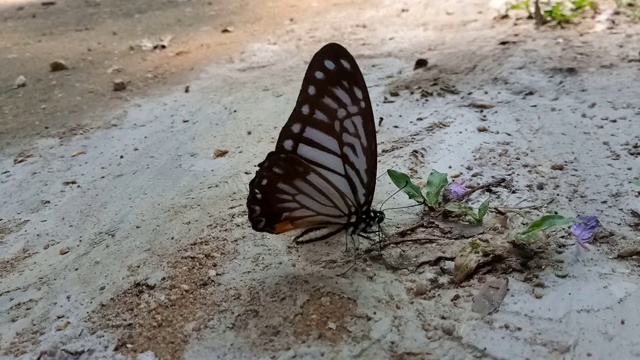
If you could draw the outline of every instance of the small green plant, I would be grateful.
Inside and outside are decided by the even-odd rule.
[[[445,198],[443,195],[444,190],[448,188],[449,199],[452,199],[443,206],[445,210],[465,216],[473,220],[476,224],[481,225],[489,209],[490,199],[485,200],[476,211],[470,206],[463,201],[468,191],[463,185],[455,183],[449,183],[447,174],[433,170],[429,175],[426,182],[422,187],[414,183],[407,174],[395,170],[389,169],[387,172],[392,182],[412,200],[424,205],[432,211],[442,207],[443,202]]]
[[[465,203],[456,202],[452,202],[448,203],[445,207],[446,210],[466,216],[474,220],[476,224],[481,225],[489,209],[490,199],[486,199],[479,207],[476,213],[471,206]]]
[[[585,11],[590,9],[593,10],[597,9],[597,3],[593,0],[583,0],[559,1],[555,0],[546,2],[545,6],[540,5],[539,2],[526,0],[520,0],[510,6],[510,10],[523,10],[527,12],[529,18],[536,18],[537,15],[542,17],[543,22],[554,22],[557,24],[567,24],[573,22],[575,19],[580,17]]]
[[[595,232],[601,225],[596,216],[577,216],[577,218],[566,217],[554,214],[555,215],[545,215],[529,224],[527,228],[515,235],[515,242],[520,243],[529,244],[535,242],[538,238],[536,235],[541,231],[556,227],[565,227],[571,225],[571,232],[573,236],[577,238],[578,245],[588,251],[588,249],[585,244],[593,240]]]
[[[432,208],[436,207],[440,204],[442,192],[447,185],[447,174],[434,171],[431,172],[428,178],[425,186],[421,188],[418,184],[413,183],[408,175],[401,172],[390,169],[386,172],[393,183],[413,200],[421,204],[424,204]]]
[[[569,225],[575,222],[577,220],[574,218],[570,218],[564,217],[560,215],[546,215],[534,221],[523,231],[518,234],[522,235],[526,235],[538,231],[544,230],[555,227],[561,227]]]

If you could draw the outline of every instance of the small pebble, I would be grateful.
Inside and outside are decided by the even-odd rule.
[[[410,274],[409,270],[405,269],[403,269],[399,271],[398,274],[402,276],[408,276]]]
[[[482,125],[480,126],[478,126],[477,129],[478,132],[487,132],[488,130],[488,128],[486,126]]]
[[[60,255],[64,255],[70,252],[70,249],[68,247],[64,247],[60,249],[59,252]]]
[[[187,291],[191,288],[187,285],[184,284],[180,286],[182,290]]]
[[[554,170],[559,171],[563,171],[565,168],[566,167],[562,164],[555,164],[551,166],[551,169]]]
[[[56,324],[56,330],[59,331],[65,330],[70,324],[71,323],[67,320],[65,319],[60,322]]]
[[[414,289],[414,295],[417,296],[421,296],[426,294],[428,290],[427,284],[421,282],[416,285]]]
[[[456,331],[455,325],[448,323],[442,325],[442,329],[443,333],[449,336],[453,336],[455,333],[455,329]]]
[[[556,277],[561,278],[566,278],[568,275],[568,273],[563,271],[556,271],[555,274]]]
[[[540,291],[536,290],[534,292],[534,296],[536,299],[540,299],[544,296],[543,295]]]
[[[416,60],[413,70],[421,69],[422,68],[426,68],[428,65],[428,60],[423,58],[420,58]]]
[[[461,176],[461,173],[456,171],[455,171],[451,173],[450,176],[452,178],[457,178]]]
[[[49,64],[50,70],[50,72],[56,72],[60,71],[67,70],[69,69],[65,62],[61,60],[57,60],[55,61],[54,61]]]
[[[126,82],[124,80],[120,79],[117,79],[113,81],[113,91],[119,92],[117,91],[122,91],[126,90],[127,86]]]
[[[211,278],[212,278],[217,276],[217,272],[216,271],[212,269],[213,270],[209,270],[208,272],[208,276]]]
[[[16,88],[19,88],[27,86],[26,79],[23,75],[21,75],[17,77],[14,84]]]

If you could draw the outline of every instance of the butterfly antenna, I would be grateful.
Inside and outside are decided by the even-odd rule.
[[[380,209],[382,209],[384,205],[385,203],[398,193],[406,188],[409,184],[408,181],[404,186],[396,191],[385,200],[380,207]]]
[[[424,206],[424,204],[422,203],[418,203],[416,204],[407,206],[392,208],[391,208],[386,209],[382,212],[392,210],[404,209],[419,206]]]

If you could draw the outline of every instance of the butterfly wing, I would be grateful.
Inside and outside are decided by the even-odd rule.
[[[278,138],[275,151],[270,153],[260,167],[251,183],[248,201],[249,218],[254,230],[278,233],[299,228],[334,226],[344,226],[354,220],[357,214],[369,210],[373,199],[377,169],[377,144],[374,119],[369,96],[363,76],[353,56],[340,44],[330,43],[321,48],[313,57],[307,69],[295,107]]]

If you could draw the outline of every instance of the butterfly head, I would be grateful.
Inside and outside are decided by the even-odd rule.
[[[383,211],[373,210],[372,209],[371,214],[372,218],[374,219],[375,223],[379,225],[380,224],[385,220],[385,215]]]

